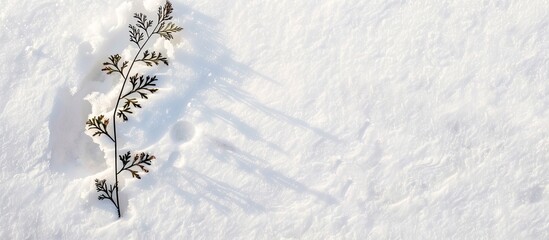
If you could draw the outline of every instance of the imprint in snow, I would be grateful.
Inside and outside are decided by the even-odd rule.
[[[189,141],[194,137],[195,133],[195,128],[193,124],[189,122],[185,121],[179,121],[172,126],[171,132],[170,134],[173,140],[178,142],[182,142],[184,143]]]
[[[519,193],[519,201],[524,204],[530,203],[530,204],[538,202],[542,200],[543,198],[544,187],[537,185]]]
[[[53,170],[64,173],[76,178],[97,171],[102,167],[99,163],[103,160],[102,154],[96,147],[92,139],[86,135],[83,124],[86,120],[88,112],[91,112],[91,106],[83,99],[84,91],[78,91],[73,95],[68,88],[61,88],[56,95],[50,117],[49,126],[50,135],[49,146],[51,153],[50,166]]]

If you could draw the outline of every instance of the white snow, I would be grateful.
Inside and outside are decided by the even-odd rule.
[[[106,138],[91,137],[84,124],[90,116],[111,113],[121,79],[100,72],[102,62],[116,52],[127,58],[137,51],[128,41],[127,26],[134,12],[146,12],[154,18],[161,0],[1,0],[0,13],[0,239],[549,239],[549,5],[546,0],[420,1],[392,0],[257,1],[243,0],[173,0],[175,21],[185,29],[172,42],[157,40],[148,46],[169,56],[170,66],[157,68],[138,67],[139,71],[159,76],[159,89],[127,123],[118,123],[121,151],[148,151],[158,156],[150,171],[139,181],[124,174],[121,180],[122,218],[118,219],[114,207],[106,201],[98,201],[93,180],[100,177],[112,180],[113,145]]]

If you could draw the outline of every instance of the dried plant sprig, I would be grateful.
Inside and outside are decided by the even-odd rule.
[[[95,180],[96,191],[102,194],[98,196],[98,200],[102,200],[106,199],[110,200],[118,209],[118,204],[113,198],[113,191],[117,190],[117,184],[113,185],[109,184],[108,188],[105,179],[102,180],[96,179]]]
[[[126,154],[118,156],[120,160],[123,164],[122,168],[117,172],[120,173],[123,171],[128,171],[133,175],[131,176],[138,179],[142,179],[141,178],[139,174],[137,169],[136,171],[134,167],[138,167],[144,172],[148,174],[149,170],[145,168],[145,165],[151,165],[151,161],[155,159],[155,156],[144,153],[136,154],[132,161],[131,159],[131,155],[129,151]]]
[[[138,61],[143,62],[148,66],[153,66],[153,64],[158,65],[162,62],[163,63],[166,65],[169,65],[167,59],[167,58],[162,56],[162,53],[158,53],[158,55],[154,50],[151,54],[147,49],[143,54],[143,56],[142,58],[137,60]]]
[[[128,67],[128,61],[124,61],[120,67],[119,64],[121,57],[119,54],[114,54],[116,55],[112,55],[108,58],[110,62],[104,62],[103,64],[104,68],[100,70],[107,72],[105,73],[110,74],[116,72],[120,73],[124,78],[124,76],[123,72],[126,67]]]
[[[114,140],[110,134],[108,133],[107,126],[109,123],[109,119],[106,118],[102,115],[101,115],[87,120],[86,125],[88,126],[87,130],[93,130],[95,131],[92,136],[99,136],[102,134],[108,136],[113,142]]]
[[[141,47],[140,43],[144,40],[144,34],[135,26],[131,24],[129,24],[129,27],[130,41],[135,43],[138,47]]]
[[[160,6],[158,10],[158,22],[166,21],[167,20],[171,20],[172,18],[171,14],[172,14],[173,10],[173,6],[172,5],[168,0],[164,6]]]
[[[155,158],[152,154],[144,153],[136,154],[131,160],[131,155],[129,151],[123,155],[118,156],[118,143],[116,125],[116,117],[122,118],[124,122],[129,120],[129,115],[134,113],[132,109],[143,107],[137,98],[138,95],[142,99],[149,99],[148,95],[156,93],[159,90],[155,87],[158,80],[157,76],[144,76],[138,73],[132,74],[133,67],[137,63],[142,63],[150,67],[159,65],[161,63],[168,65],[168,59],[159,52],[144,49],[153,36],[157,35],[167,40],[173,39],[173,34],[184,29],[168,21],[173,19],[173,6],[168,0],[164,5],[159,7],[158,12],[158,19],[155,25],[153,20],[149,20],[145,14],[141,13],[135,13],[133,17],[138,21],[135,25],[129,24],[129,40],[137,45],[138,50],[132,61],[123,61],[119,54],[111,55],[103,65],[102,69],[106,74],[119,73],[122,79],[122,85],[114,108],[112,120],[112,135],[107,128],[109,120],[102,115],[89,119],[86,123],[88,130],[94,131],[92,136],[96,136],[107,135],[114,143],[114,185],[107,186],[106,180],[95,180],[96,190],[100,193],[99,200],[109,199],[117,209],[118,217],[121,216],[119,200],[119,196],[118,175],[124,171],[130,172],[134,178],[141,179],[138,169],[146,173],[149,171],[144,165],[150,165]],[[128,81],[130,82],[132,88],[125,88]],[[118,167],[118,161],[122,162],[121,168]]]
[[[146,99],[148,99],[147,94],[151,94],[156,92],[159,90],[156,88],[151,88],[156,86],[155,82],[158,80],[156,76],[151,77],[149,76],[143,77],[145,76],[141,75],[136,74],[135,76],[130,77],[130,82],[132,85],[132,89],[122,97],[125,98],[130,95],[133,94],[138,94],[141,98]]]
[[[146,15],[142,13],[135,13],[133,17],[137,19],[137,24],[135,25],[139,28],[143,29],[147,35],[147,36],[149,35],[148,30],[153,24],[153,20],[148,20]]]
[[[165,23],[163,22],[160,26],[158,33],[167,40],[169,40],[173,39],[173,35],[172,34],[174,33],[182,30],[183,29],[177,26],[173,23],[171,22]]]

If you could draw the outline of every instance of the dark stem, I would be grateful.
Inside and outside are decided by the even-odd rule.
[[[109,198],[111,202],[115,205],[117,209],[119,209],[119,205],[116,203],[114,201],[112,197],[112,190]],[[117,192],[118,189],[116,188],[118,188],[115,184],[114,189],[115,187]],[[120,218],[120,215],[119,216]]]
[[[118,155],[117,143],[116,120],[116,115],[117,111],[127,80],[130,75],[132,69],[139,55],[144,47],[154,34],[161,21],[159,21],[153,30],[153,32],[140,47],[131,64],[125,76],[122,72],[124,79],[114,110],[113,117],[113,137],[115,152],[114,156],[115,164],[114,170],[115,174],[116,201],[115,207],[117,207],[118,217],[121,217],[119,201],[118,174],[118,166],[117,161]]]

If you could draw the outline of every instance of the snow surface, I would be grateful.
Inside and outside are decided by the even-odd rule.
[[[112,111],[120,79],[100,73],[101,65],[110,54],[134,55],[136,48],[128,47],[127,26],[134,12],[147,12],[153,15],[161,0],[2,0],[0,4],[0,239],[549,239],[549,1],[504,0],[452,1],[373,0],[275,1],[174,0],[175,22],[186,29],[171,42],[157,40],[150,47],[168,54],[171,66],[141,70],[160,76],[160,90],[126,123],[118,125],[123,150],[148,151],[158,156],[149,173],[139,181],[123,176],[121,196],[123,217],[119,220],[111,203],[98,201],[93,182],[94,178],[111,178],[113,147],[106,139],[89,137],[84,124],[88,117]]]

